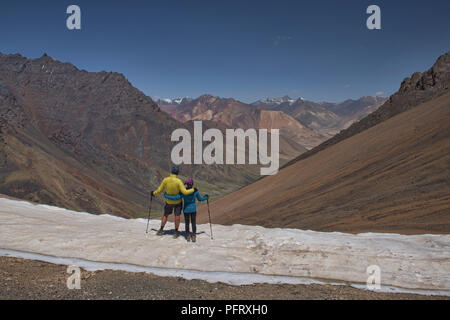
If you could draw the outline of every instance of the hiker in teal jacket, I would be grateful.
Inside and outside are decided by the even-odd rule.
[[[196,215],[197,211],[196,204],[196,199],[199,201],[206,201],[209,197],[206,193],[204,197],[202,197],[196,188],[195,189],[194,193],[187,195],[182,194],[178,194],[174,196],[167,195],[165,192],[164,197],[170,200],[176,200],[183,199],[183,210],[185,219],[185,223],[186,239],[188,241],[196,242]],[[192,179],[188,179],[185,183],[187,190],[191,189],[194,183]],[[189,229],[189,225],[190,221],[192,225],[192,234],[190,234]]]

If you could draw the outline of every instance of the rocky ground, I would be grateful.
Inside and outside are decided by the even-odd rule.
[[[66,285],[67,277],[67,266],[51,264],[44,262],[7,257],[0,257],[0,299],[164,299],[247,299],[251,300],[266,299],[367,299],[371,300],[386,299],[449,299],[444,297],[403,294],[379,293],[358,289],[348,286],[314,285],[261,284],[238,286],[233,286],[220,283],[210,283],[199,280],[186,280],[181,278],[165,277],[160,277],[144,273],[133,273],[109,270],[92,272],[81,270],[81,290],[69,290]]]

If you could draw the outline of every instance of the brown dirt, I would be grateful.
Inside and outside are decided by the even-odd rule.
[[[390,232],[406,234],[440,233],[450,234],[450,91],[439,97],[398,115],[280,170],[279,174],[264,178],[211,204],[214,224],[248,224],[269,227],[283,227],[355,233],[364,232]],[[203,206],[199,211],[199,223],[208,222],[207,212]]]
[[[181,278],[165,277],[160,277],[144,273],[132,273],[108,270],[92,272],[81,270],[81,290],[69,290],[66,285],[68,274],[66,273],[67,267],[44,262],[7,257],[0,257],[0,299],[154,299],[158,300],[181,299],[197,300],[202,299],[219,299],[223,300],[238,299],[254,300],[281,299],[368,299],[372,300],[387,299],[449,299],[445,297],[404,294],[379,293],[353,288],[349,286],[315,285],[283,285],[262,284],[238,286],[233,286],[220,283],[210,283],[199,280],[186,280]]]

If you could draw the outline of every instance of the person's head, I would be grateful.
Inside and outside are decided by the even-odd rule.
[[[171,173],[177,175],[179,174],[179,167],[175,165],[174,165],[171,170]]]
[[[186,180],[184,184],[186,185],[188,189],[192,188],[194,184],[194,183],[193,179],[189,179],[187,180]]]

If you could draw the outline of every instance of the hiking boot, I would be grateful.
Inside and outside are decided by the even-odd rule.
[[[161,236],[162,236],[164,232],[163,233],[163,229],[161,229],[157,231],[156,235]]]
[[[174,239],[177,239],[179,236],[179,232],[176,230],[173,236]]]
[[[191,241],[194,242],[196,242],[196,235],[192,235],[191,237]]]
[[[186,239],[188,243],[189,242],[191,241],[191,236],[188,232],[186,235]]]

